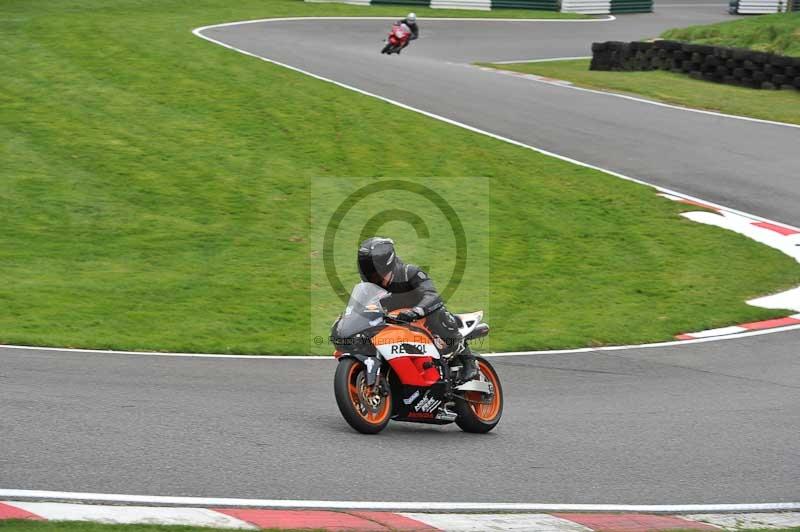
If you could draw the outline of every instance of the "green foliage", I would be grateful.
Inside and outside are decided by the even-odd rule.
[[[660,36],[667,39],[703,44],[748,48],[755,50],[793,56],[800,56],[800,12],[745,17],[734,21],[669,30]]]

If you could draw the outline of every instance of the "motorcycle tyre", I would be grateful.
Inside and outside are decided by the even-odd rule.
[[[360,433],[367,434],[376,434],[382,431],[388,424],[390,420],[393,407],[392,397],[391,393],[384,398],[388,405],[388,412],[383,418],[376,422],[372,422],[364,418],[357,410],[350,397],[349,382],[353,371],[358,371],[358,369],[353,369],[353,366],[365,367],[359,360],[348,357],[340,360],[337,366],[334,379],[334,391],[337,404],[342,415],[349,425]]]
[[[490,371],[491,375],[486,376],[493,382],[495,389],[495,394],[499,400],[499,404],[496,413],[489,419],[483,419],[476,414],[468,402],[462,399],[456,399],[455,404],[455,409],[457,416],[455,422],[463,431],[471,433],[486,433],[492,430],[499,422],[502,416],[504,400],[502,388],[499,377],[491,364],[485,359],[476,355],[476,360],[480,371],[485,374]]]

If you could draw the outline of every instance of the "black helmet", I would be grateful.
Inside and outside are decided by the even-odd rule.
[[[372,237],[361,243],[358,252],[358,265],[359,271],[362,281],[369,282],[385,287],[391,282],[396,264],[398,260],[395,253],[394,243],[391,239],[378,237]]]

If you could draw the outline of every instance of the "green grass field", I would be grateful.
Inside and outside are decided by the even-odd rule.
[[[456,128],[211,44],[192,35],[191,28],[220,22],[288,15],[402,14],[402,9],[309,4],[296,0],[195,1],[5,0],[0,17],[0,161],[0,343],[178,351],[287,354],[330,351],[312,344],[312,337],[324,334],[341,306],[331,292],[310,283],[322,251],[309,222],[318,207],[310,203],[323,178],[357,176],[353,184],[395,176],[437,176],[440,190],[454,202],[480,197],[476,211],[492,215],[470,245],[491,252],[489,286],[474,287],[468,278],[449,303],[453,311],[473,310],[475,290],[490,293],[491,349],[551,348],[664,340],[676,333],[785,314],[746,306],[743,300],[800,284],[800,268],[787,256],[722,230],[696,224],[677,216],[685,207],[656,197],[650,189]],[[438,243],[416,244],[405,225],[383,228],[399,241],[408,261],[418,261]],[[481,188],[458,188],[458,176],[481,176],[489,179],[488,198]],[[396,136],[385,125],[402,122],[411,134]],[[431,274],[438,280],[446,274],[438,260],[430,260]],[[356,281],[354,266],[341,274],[347,283]]]
[[[559,61],[495,65],[487,64],[497,68],[538,75],[568,81],[582,87],[632,94],[660,101],[688,107],[769,120],[800,124],[800,92],[791,90],[767,91],[713,83],[692,79],[685,75],[662,71],[631,72],[589,71],[589,59]]]
[[[685,41],[694,43],[745,48],[793,56],[800,56],[800,12],[766,15],[740,18],[738,20],[714,24],[667,30],[660,36],[666,39]]]

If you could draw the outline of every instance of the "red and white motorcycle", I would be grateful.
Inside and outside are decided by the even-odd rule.
[[[405,47],[411,36],[411,29],[404,23],[394,23],[386,41],[386,44],[380,53],[390,55],[393,53],[399,54],[401,50]]]
[[[501,418],[503,407],[503,393],[498,375],[487,359],[476,356],[479,372],[475,379],[465,382],[459,377],[462,368],[457,354],[442,355],[437,347],[437,340],[426,327],[425,317],[409,323],[397,319],[401,308],[387,314],[380,301],[390,294],[375,284],[359,283],[353,289],[346,310],[332,326],[331,339],[337,348],[334,355],[338,360],[334,383],[336,401],[345,420],[359,432],[373,434],[380,432],[391,420],[435,424],[455,423],[465,432],[484,433],[493,429]],[[483,313],[479,312],[456,315],[460,331],[466,342],[485,336],[489,331],[488,325],[482,322]]]

